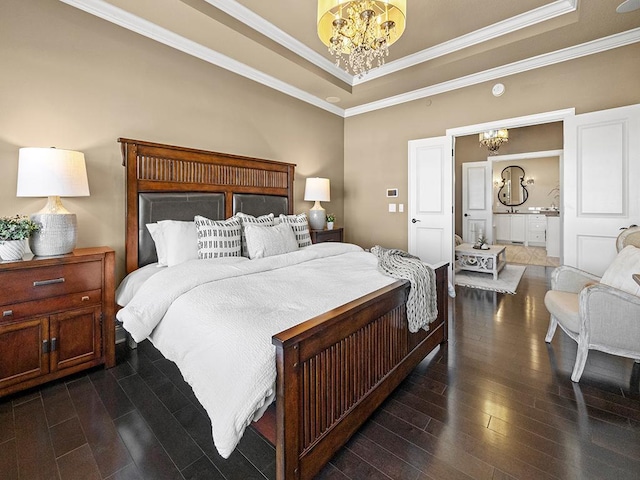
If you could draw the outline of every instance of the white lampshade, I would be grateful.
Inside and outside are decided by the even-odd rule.
[[[40,211],[31,215],[31,219],[41,227],[29,239],[31,250],[36,256],[50,256],[68,254],[75,248],[77,237],[77,224],[76,215],[68,211],[61,203],[60,197],[89,196],[89,189],[84,154],[80,152],[50,148],[20,148],[19,155],[17,190],[17,197],[49,197],[46,206]]]
[[[39,197],[60,196],[64,197],[89,196],[89,189],[84,154],[80,152],[53,148],[20,148],[19,153],[19,162],[17,188],[17,197]]]
[[[307,178],[305,188],[304,201],[330,201],[330,180],[327,178],[312,177],[314,178]]]

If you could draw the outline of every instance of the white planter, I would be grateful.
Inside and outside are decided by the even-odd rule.
[[[334,227],[334,222],[327,222],[327,228],[328,230],[332,230]]]
[[[21,260],[24,254],[26,246],[25,240],[0,240],[0,258],[4,261],[10,261]]]

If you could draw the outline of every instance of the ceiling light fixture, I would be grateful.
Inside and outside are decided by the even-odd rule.
[[[483,132],[479,134],[479,139],[480,145],[488,148],[490,155],[496,155],[501,145],[508,142],[508,129],[499,129],[497,130],[490,130]]]
[[[388,47],[400,38],[405,29],[406,13],[406,0],[318,0],[318,18],[317,28],[319,37],[328,48],[330,53],[335,56],[337,66],[339,66],[343,55],[348,58],[345,62],[354,75],[361,77],[374,66],[374,60],[380,66],[384,65],[384,57],[388,55]]]

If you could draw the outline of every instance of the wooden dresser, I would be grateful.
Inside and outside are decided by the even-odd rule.
[[[115,255],[112,249],[105,247],[76,249],[70,254],[52,257],[35,257],[16,262],[0,262],[0,386],[0,396],[15,392],[101,364],[111,367],[115,365],[114,316],[115,268]]]

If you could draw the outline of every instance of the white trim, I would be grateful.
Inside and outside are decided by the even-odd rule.
[[[407,56],[371,70],[361,78],[356,77],[352,80],[354,86],[434,59],[499,37],[552,19],[558,16],[577,11],[577,0],[555,0],[557,1],[480,29]]]
[[[341,80],[352,86],[353,85],[354,77],[344,70],[338,67],[332,62],[295,38],[285,32],[236,1],[222,0],[205,0],[205,1],[256,31],[264,35],[293,52],[299,56]]]
[[[635,43],[640,41],[640,27],[624,32],[545,54],[469,75],[445,82],[358,106],[346,109],[345,118],[389,107],[423,98],[517,74],[598,53]]]
[[[489,156],[486,160],[493,161],[503,161],[520,160],[533,159],[553,157],[560,157],[563,153],[563,149],[553,150],[533,152],[528,152],[515,154],[501,155]]]
[[[101,0],[60,0],[62,2],[163,44],[220,67],[285,94],[340,116],[344,116],[344,109],[339,107],[265,73],[175,33]]]
[[[518,117],[487,122],[479,124],[450,128],[446,130],[446,135],[454,137],[474,134],[485,130],[499,128],[515,128],[554,122],[559,121],[564,121],[567,117],[575,115],[575,108],[569,108],[560,110],[546,112]]]

